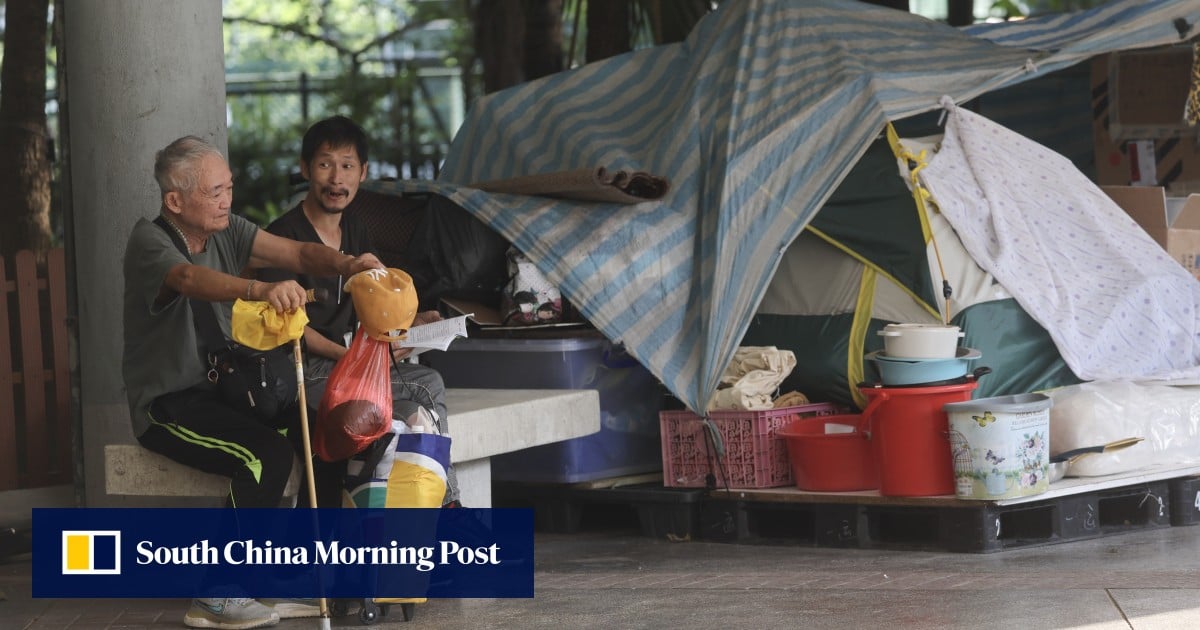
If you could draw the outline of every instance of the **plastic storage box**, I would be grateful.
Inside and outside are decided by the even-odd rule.
[[[428,352],[421,356],[424,363],[440,371],[447,388],[596,389],[600,395],[601,429],[595,434],[492,457],[492,476],[495,480],[552,483],[572,483],[661,470],[658,414],[665,396],[656,378],[635,360],[601,336],[568,338],[506,339],[470,338],[456,340],[446,352]]]
[[[755,411],[717,411],[709,413],[709,418],[720,439],[725,456],[718,455],[717,443],[705,426],[704,419],[687,410],[660,412],[662,441],[663,482],[666,487],[706,487],[708,475],[713,474],[717,488],[764,488],[792,485],[793,477],[786,442],[776,431],[799,418],[840,413],[838,406],[828,403],[817,403],[807,405]]]

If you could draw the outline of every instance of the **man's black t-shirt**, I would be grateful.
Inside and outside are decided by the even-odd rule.
[[[339,276],[313,276],[306,274],[298,274],[276,269],[264,269],[258,275],[260,280],[271,282],[294,279],[306,289],[325,288],[330,293],[327,303],[316,302],[306,305],[306,311],[310,326],[327,338],[341,345],[345,345],[345,334],[353,331],[357,323],[349,293],[342,292],[346,278]],[[321,243],[321,239],[303,211],[300,204],[267,226],[267,232],[298,241]],[[352,215],[343,213],[341,220],[342,235],[339,250],[343,253],[355,256],[372,251],[370,236],[365,226]]]

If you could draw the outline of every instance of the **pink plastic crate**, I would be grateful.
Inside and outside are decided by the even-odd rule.
[[[785,441],[775,435],[776,430],[799,418],[842,413],[838,406],[827,402],[760,411],[719,411],[708,414],[724,441],[725,455],[719,461],[712,441],[707,437],[702,418],[687,410],[659,412],[663,460],[663,482],[666,487],[705,487],[707,475],[711,472],[716,476],[716,488],[765,488],[791,485],[793,480]]]

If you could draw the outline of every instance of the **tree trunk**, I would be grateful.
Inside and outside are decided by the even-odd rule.
[[[586,32],[585,61],[589,63],[631,51],[631,35],[630,30],[631,8],[628,0],[611,0],[602,2],[588,2],[586,13]]]
[[[900,10],[908,12],[910,9],[909,0],[862,0],[868,3]]]
[[[974,11],[973,0],[947,0],[948,4],[948,8],[947,23],[951,26],[967,26],[973,24],[975,20],[973,11]]]
[[[564,66],[562,15],[562,0],[525,0],[525,26],[523,71],[525,80],[529,81],[562,71]]]
[[[24,0],[6,3],[6,25],[3,62],[0,66],[0,148],[0,190],[5,191],[5,201],[0,202],[0,255],[8,257],[23,248],[44,252],[52,246],[49,216],[51,200],[51,174],[48,156],[48,137],[45,110],[48,15],[49,0]]]
[[[683,41],[703,16],[712,10],[712,4],[707,0],[641,0],[639,4],[651,23],[655,44],[665,44]]]
[[[473,38],[478,29],[473,0],[458,0],[460,4],[460,13],[466,20],[470,20],[471,28],[465,36],[456,37],[452,49],[461,72],[461,83],[464,102],[469,106],[476,100],[478,83],[474,76],[475,63],[480,59],[480,53],[475,43],[469,43],[466,38]]]
[[[518,84],[523,80],[522,69],[525,26],[521,0],[487,0],[477,4],[474,23],[475,31],[476,57],[482,61],[484,93],[489,93]]]

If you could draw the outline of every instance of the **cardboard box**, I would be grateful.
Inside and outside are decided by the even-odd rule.
[[[1200,194],[1192,194],[1185,197],[1168,197],[1164,188],[1160,187],[1101,186],[1103,190],[1123,209],[1157,242],[1175,259],[1194,276],[1200,279]]]
[[[1190,84],[1193,53],[1191,44],[1156,49],[1124,51],[1107,56],[1108,87],[1110,104],[1109,136],[1117,140],[1164,138],[1195,135],[1195,130],[1184,121],[1184,110]]]
[[[1091,75],[1096,177],[1100,185],[1164,186],[1170,195],[1181,196],[1200,191],[1200,129],[1189,126],[1183,120],[1183,110],[1190,78],[1191,47],[1171,47],[1162,49],[1116,53],[1097,57],[1092,61]]]

